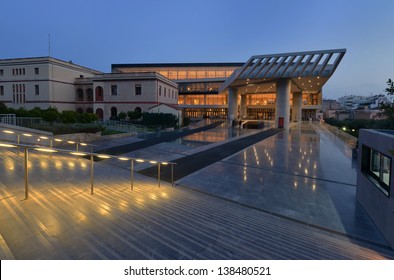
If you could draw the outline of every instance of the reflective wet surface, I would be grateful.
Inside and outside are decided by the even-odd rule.
[[[196,189],[271,212],[328,229],[351,235],[382,244],[386,244],[380,233],[356,200],[356,169],[351,157],[352,150],[318,124],[311,125],[306,123],[296,125],[286,131],[258,143],[226,159],[211,165],[178,181],[180,185]]]
[[[24,200],[23,153],[18,156],[16,149],[2,149],[0,155],[0,259],[7,259],[363,259],[393,259],[393,251],[386,248],[387,244],[355,199],[355,170],[351,158],[350,149],[318,125],[303,125],[275,135],[177,181],[175,187],[162,181],[159,189],[157,179],[134,173],[134,185],[131,191],[130,162],[111,159],[94,163],[94,196],[90,192],[90,161],[80,157],[57,153],[52,155],[30,151],[29,156],[29,200]],[[242,135],[196,148],[179,144],[163,143],[130,153],[137,157],[167,160],[185,156],[236,139],[242,139]],[[101,146],[110,147],[140,140],[132,137],[127,137],[120,139],[108,140]],[[136,169],[141,168],[148,163],[136,164]]]

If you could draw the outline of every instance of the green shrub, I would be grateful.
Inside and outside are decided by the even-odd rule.
[[[77,114],[77,122],[80,123],[91,123],[98,120],[98,116],[92,113],[81,113]]]
[[[68,110],[64,110],[66,111],[62,111],[62,113],[60,115],[60,121],[66,124],[68,124],[75,123],[77,120],[77,113],[74,111]]]
[[[183,120],[183,126],[187,126],[190,125],[190,118],[188,117],[184,117]]]
[[[129,111],[127,112],[127,116],[128,116],[130,120],[135,120],[141,118],[141,114],[142,115],[140,112],[136,111]]]
[[[166,113],[168,114],[160,113],[143,113],[142,116],[142,125],[149,126],[160,126],[163,128],[176,127],[178,122],[178,121],[177,117],[172,114]]]
[[[118,118],[121,120],[124,119],[122,120],[126,119],[127,115],[125,112],[121,112],[118,114]]]

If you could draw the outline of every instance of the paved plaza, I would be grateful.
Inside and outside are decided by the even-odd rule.
[[[89,160],[57,154],[53,156],[31,153],[30,162],[30,198],[24,201],[23,182],[23,155],[17,156],[14,149],[0,149],[1,176],[0,181],[0,259],[367,259],[394,259],[394,253],[355,198],[356,171],[349,147],[319,124],[299,123],[205,167],[176,181],[173,188],[168,182],[162,181],[159,189],[155,175],[146,176],[136,172],[134,189],[130,191],[130,166],[124,162],[114,159],[105,160],[95,163],[94,195],[90,194]],[[261,131],[257,130],[237,131],[224,125],[170,142],[166,142],[125,153],[126,156],[169,161],[195,155],[205,150],[233,142]],[[100,143],[102,148],[110,148],[142,140],[132,137],[126,137]],[[136,165],[136,171],[142,172],[150,167],[149,162]]]

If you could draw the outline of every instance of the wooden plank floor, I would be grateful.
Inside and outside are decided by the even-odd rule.
[[[91,196],[89,188],[89,161],[79,158],[56,155],[52,157],[31,153],[30,188],[29,200],[24,200],[23,183],[23,155],[17,156],[14,150],[0,149],[0,259],[393,259],[394,255],[393,251],[317,229],[265,213],[218,198],[177,187],[172,187],[165,183],[159,188],[155,179],[136,174],[134,190],[130,191],[129,170],[114,167],[103,161],[95,164],[95,193]]]

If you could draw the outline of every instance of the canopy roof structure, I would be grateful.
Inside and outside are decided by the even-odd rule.
[[[241,88],[241,93],[271,93],[276,92],[276,85],[275,80],[282,79],[291,79],[292,83],[291,92],[317,93],[333,74],[346,52],[346,49],[335,49],[333,50],[326,50],[302,52],[252,56],[241,68],[236,70],[226,81],[220,88],[219,92],[227,91],[229,87]]]

